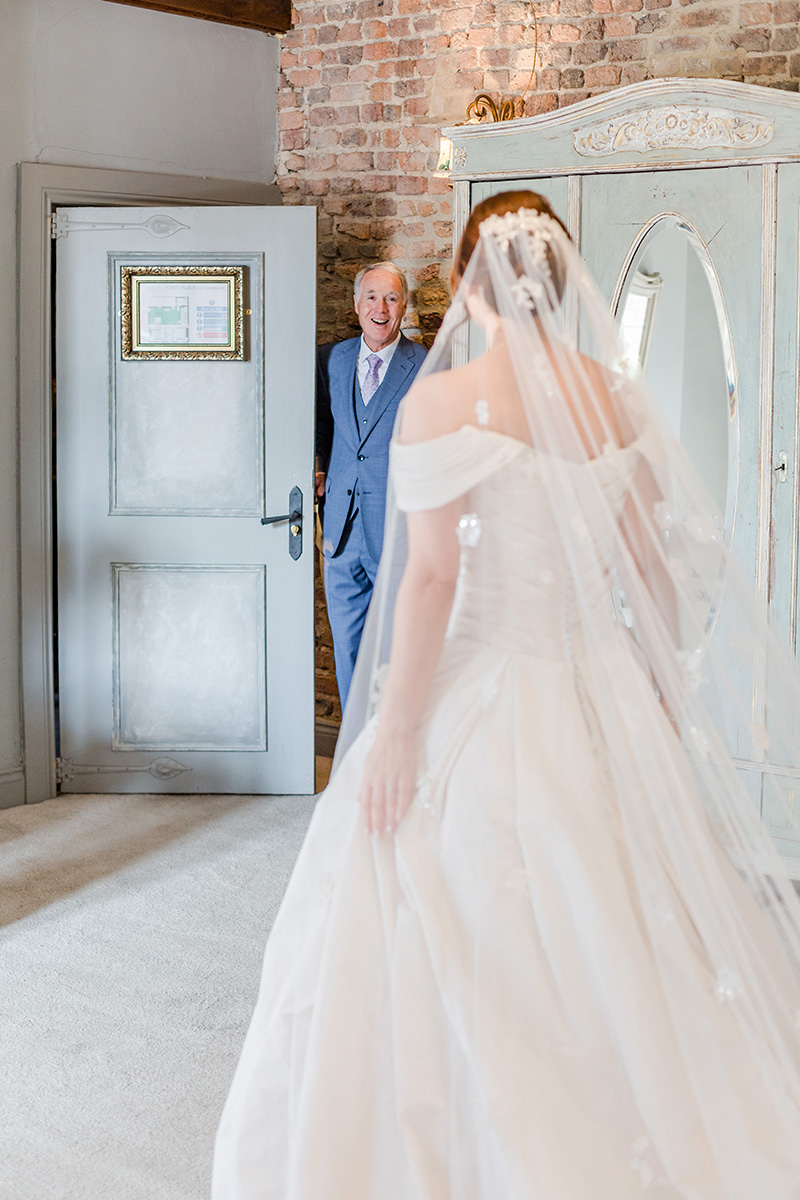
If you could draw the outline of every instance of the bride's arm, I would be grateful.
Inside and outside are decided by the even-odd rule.
[[[417,767],[415,730],[436,667],[451,611],[459,567],[459,546],[455,530],[459,517],[457,501],[438,509],[407,514],[408,558],[396,599],[389,668],[380,706],[376,739],[366,759],[359,799],[366,828],[372,833],[381,834],[393,831],[407,812],[415,791]]]

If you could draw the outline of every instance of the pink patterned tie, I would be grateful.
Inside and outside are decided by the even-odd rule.
[[[369,369],[366,377],[361,389],[362,400],[366,406],[379,386],[379,366],[381,359],[377,353],[373,353],[368,355],[366,360],[369,365]]]

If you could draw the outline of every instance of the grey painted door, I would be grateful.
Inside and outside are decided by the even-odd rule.
[[[57,587],[61,786],[63,791],[303,793],[314,791],[313,499],[312,495],[315,332],[315,215],[309,208],[60,209],[57,224]],[[131,270],[241,267],[243,358],[127,357],[128,310],[122,280]],[[219,316],[220,292],[186,285],[186,271],[171,295],[170,284],[141,289],[138,328],[146,353],[200,340],[218,353],[228,325]],[[306,520],[262,525],[261,517],[288,514],[293,487],[302,495]]]

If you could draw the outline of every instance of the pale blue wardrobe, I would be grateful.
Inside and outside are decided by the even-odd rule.
[[[726,530],[755,585],[759,604],[775,613],[784,638],[798,651],[798,555],[800,535],[800,384],[798,327],[800,322],[800,97],[774,89],[713,80],[659,80],[619,89],[546,115],[497,124],[458,126],[445,131],[452,140],[452,175],[456,241],[472,205],[494,192],[528,186],[546,195],[566,224],[622,325],[626,345],[639,358],[667,416],[725,515]],[[763,753],[743,741],[736,749],[745,779],[779,846],[800,878],[800,837],[791,831],[762,777]],[[723,582],[708,606],[711,637],[718,603],[725,604]],[[786,778],[790,803],[800,804],[800,779]],[[750,700],[756,714],[763,705],[758,683]]]

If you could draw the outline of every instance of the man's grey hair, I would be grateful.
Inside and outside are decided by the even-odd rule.
[[[380,269],[395,274],[400,284],[403,305],[407,304],[409,293],[408,283],[404,272],[393,261],[381,261],[367,266],[361,269],[356,276],[354,282],[354,298],[358,302],[362,285],[365,278],[370,272]]]

